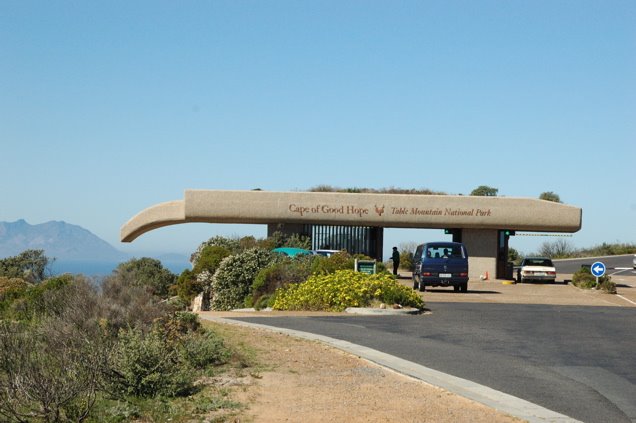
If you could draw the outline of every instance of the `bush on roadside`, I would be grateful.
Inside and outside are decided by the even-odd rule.
[[[134,284],[130,285],[120,278],[106,278],[102,286],[101,300],[104,310],[101,316],[103,326],[108,329],[111,336],[116,336],[121,328],[134,327],[149,331],[153,322],[173,310],[168,303],[162,302],[143,286]]]
[[[166,340],[160,330],[155,330],[145,333],[136,328],[120,329],[117,343],[114,348],[109,359],[109,369],[107,373],[107,384],[111,393],[117,397],[123,399],[127,396],[144,397],[153,397],[160,395],[171,397],[186,394],[192,390],[195,378],[195,373],[189,364],[179,352],[175,345]]]
[[[211,293],[210,304],[211,309],[216,310],[230,310],[234,308],[242,307],[247,297],[250,293],[252,285],[256,276],[260,270],[268,266],[274,258],[274,254],[269,251],[260,249],[252,249],[241,253],[227,257],[221,263],[217,271],[212,278],[210,289]]]
[[[158,260],[152,258],[144,257],[139,259],[132,259],[119,265],[106,279],[111,279],[118,280],[127,285],[144,287],[152,294],[160,298],[168,298],[169,288],[176,282],[176,276],[169,270],[163,267],[162,263]]]
[[[21,322],[0,321],[0,344],[2,348],[0,352],[0,415],[5,422],[15,422],[38,421],[47,422],[82,421],[92,408],[99,386],[105,349],[98,347],[98,343],[86,342],[86,334],[73,328],[60,328],[60,321],[39,327]]]
[[[411,289],[400,284],[390,275],[386,273],[369,275],[351,270],[340,270],[330,274],[322,274],[313,276],[303,283],[291,285],[277,290],[273,308],[281,310],[303,310],[342,311],[348,307],[363,307],[370,306],[374,301],[391,305],[396,304],[408,307],[423,308],[424,303],[419,295]]]
[[[215,236],[200,244],[195,252],[190,256],[190,261],[195,268],[198,263],[200,257],[204,249],[209,246],[214,246],[221,247],[225,249],[231,253],[229,254],[235,254],[241,251],[240,239],[236,237],[232,238],[225,237],[221,236]]]
[[[311,263],[311,274],[326,274],[333,273],[339,270],[354,270],[355,259],[362,260],[373,260],[369,257],[361,254],[352,255],[345,251],[340,251],[328,257],[322,256],[313,256]],[[387,270],[384,262],[377,262],[376,267],[377,273],[381,273]]]
[[[585,256],[602,256],[617,255],[632,254],[636,254],[636,244],[619,243],[609,244],[605,242],[601,244],[584,250]]]
[[[293,257],[278,256],[269,266],[260,270],[256,276],[252,285],[251,294],[247,299],[246,305],[250,306],[254,305],[257,309],[267,307],[267,298],[262,299],[264,296],[269,298],[277,289],[288,284],[300,283],[306,280],[311,274],[311,263],[315,256],[310,256],[306,255]]]
[[[0,415],[4,421],[82,421],[90,411],[100,386],[111,341],[103,332],[98,319],[100,308],[96,289],[82,276],[64,275],[27,288],[19,298],[15,298],[10,308],[14,311],[9,319],[0,318],[0,404]]]
[[[573,275],[572,282],[575,286],[585,289],[592,289],[597,287],[596,278],[587,267],[583,267]],[[610,276],[603,276],[598,279],[598,288],[609,294],[616,294],[616,284],[612,282]]]
[[[197,253],[197,258],[192,270],[186,268],[179,276],[175,285],[171,288],[171,292],[179,297],[185,304],[190,305],[195,297],[203,292],[222,261],[222,260],[231,255],[231,251],[226,247],[215,245],[204,245]]]
[[[201,273],[202,271],[206,270],[212,274],[214,274],[218,268],[223,259],[231,255],[231,251],[227,248],[221,246],[211,245],[203,248],[195,265],[192,271],[195,274]]]
[[[195,369],[202,370],[211,365],[219,365],[227,363],[231,355],[231,351],[226,347],[223,339],[211,330],[206,330],[201,333],[191,333],[183,336],[180,342],[183,356],[188,363]]]
[[[329,274],[341,270],[353,269],[355,259],[350,254],[344,251],[333,254],[329,257],[321,256],[317,256],[312,260],[311,267],[311,274]]]

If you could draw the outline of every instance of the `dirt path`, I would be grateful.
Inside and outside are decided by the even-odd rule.
[[[229,422],[240,422],[430,422],[518,422],[522,421],[446,391],[383,368],[351,355],[317,342],[302,340],[264,330],[224,324],[212,323],[223,335],[232,337],[233,341],[246,343],[257,351],[257,361],[273,366],[243,379],[244,384],[232,390],[232,398],[249,406]]]
[[[224,334],[247,344],[258,351],[258,360],[272,366],[233,391],[237,400],[250,405],[233,422],[491,422],[518,422],[522,421],[462,397],[386,369],[321,343],[303,340],[265,330],[215,323]],[[622,276],[615,279],[619,286],[619,295],[609,295],[593,290],[581,290],[571,285],[555,284],[526,284],[508,285],[498,281],[485,281],[471,282],[468,294],[457,294],[448,289],[431,290],[423,294],[427,303],[451,301],[569,305],[632,307],[636,306],[636,276]],[[203,312],[219,317],[255,316],[255,313],[220,312]],[[264,317],[290,314],[283,312],[257,313]],[[307,316],[328,315],[332,313],[309,312],[300,314]],[[408,284],[406,277],[402,282]]]

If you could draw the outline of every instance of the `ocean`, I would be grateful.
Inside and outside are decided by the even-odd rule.
[[[115,268],[122,262],[79,260],[75,261],[63,260],[55,260],[50,267],[51,272],[53,276],[67,273],[78,274],[82,274],[89,277],[102,277],[110,275]],[[191,269],[191,264],[187,261],[162,261],[163,266],[177,275],[181,274],[184,269]]]

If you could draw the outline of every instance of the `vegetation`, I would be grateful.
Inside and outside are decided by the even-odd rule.
[[[245,306],[260,309],[272,306],[271,301],[276,290],[289,284],[297,284],[306,280],[311,274],[311,262],[316,256],[302,255],[295,257],[280,257],[267,267],[260,270],[255,278],[251,288],[251,294],[246,299]]]
[[[423,302],[421,298],[415,291],[397,282],[395,278],[387,273],[369,275],[351,270],[339,270],[334,273],[315,275],[304,282],[299,284],[292,284],[277,290],[273,308],[280,310],[306,310],[329,311],[342,311],[348,307],[363,307],[370,306],[374,301],[390,305],[397,304],[410,307],[423,308]]]
[[[250,294],[252,285],[257,274],[271,263],[274,257],[270,251],[255,248],[228,257],[222,261],[218,269],[215,273],[210,283],[211,296],[210,300],[211,308],[215,310],[228,310],[241,307],[244,303],[246,297]]]
[[[198,293],[208,291],[214,308],[226,310],[246,304],[260,308],[268,306],[282,310],[325,310],[340,311],[346,308],[397,304],[421,309],[424,304],[416,292],[401,284],[378,262],[378,275],[368,275],[351,270],[356,257],[343,252],[328,257],[313,256],[286,257],[270,253],[272,245],[303,245],[303,238],[277,235],[264,241],[247,236],[241,239],[211,238],[196,251],[193,269],[183,272],[178,278],[155,260],[147,258],[135,259],[123,263],[97,287],[94,282],[80,275],[47,276],[48,259],[41,250],[29,250],[15,257],[0,260],[0,421],[19,422],[173,421],[205,420],[214,410],[225,409],[230,415],[241,406],[229,400],[210,376],[230,369],[254,365],[246,353],[230,348],[218,333],[201,325],[196,315],[185,311],[185,305]],[[636,244],[604,244],[588,249],[574,249],[565,239],[544,245],[541,253],[550,257],[589,256],[636,253]],[[596,280],[586,268],[574,274],[573,283],[579,287],[596,288]],[[617,288],[608,276],[599,279],[599,289],[615,294]],[[403,244],[401,265],[407,266],[414,246]],[[520,256],[514,249],[510,249],[510,259]],[[178,294],[181,302],[169,297]]]
[[[44,280],[50,273],[48,267],[54,261],[44,255],[44,250],[26,250],[17,256],[0,259],[0,277],[13,278],[19,278],[31,283],[38,283]]]
[[[576,249],[569,241],[563,239],[559,239],[552,242],[545,242],[540,246],[539,250],[535,255],[549,257],[555,259],[569,258],[592,257],[631,254],[636,254],[636,244],[620,243],[608,244],[610,243],[603,243],[592,247]]]
[[[472,196],[497,196],[498,190],[497,188],[489,187],[491,186],[481,185],[473,190],[470,194]]]
[[[511,262],[519,264],[521,261],[521,257],[520,252],[513,248],[509,248],[508,253],[508,261]]]
[[[605,292],[612,294],[616,294],[616,284],[611,281],[611,277],[606,275],[598,278],[598,286],[596,280],[596,278],[591,272],[589,268],[583,267],[573,275],[572,283],[579,288],[590,289],[600,289]]]
[[[192,270],[186,268],[177,279],[176,284],[171,288],[171,292],[177,295],[186,304],[190,304],[194,298],[205,290],[206,286],[205,282],[209,277],[214,274],[219,267],[223,259],[224,259],[232,254],[228,248],[216,245],[205,245],[200,252]],[[203,274],[206,277],[199,277]]]
[[[400,255],[400,268],[410,271],[414,270],[414,260],[413,262],[414,253],[417,247],[418,243],[414,242],[408,243],[401,243],[398,248]]]
[[[285,247],[295,248],[310,249],[311,247],[311,238],[303,235],[295,234],[286,234],[280,231],[276,231],[263,243],[265,247],[270,247],[270,249]]]
[[[133,259],[121,264],[115,269],[113,274],[109,278],[131,286],[140,286],[145,288],[152,294],[159,297],[167,297],[169,289],[174,283],[176,279],[175,275],[167,269],[165,269],[159,260],[151,258],[143,258],[139,259]]]
[[[320,186],[313,187],[308,190],[311,192],[331,192],[354,193],[377,194],[396,194],[439,195],[446,195],[446,192],[438,192],[423,188],[421,189],[406,189],[393,187],[377,189],[371,188],[360,188],[356,187],[350,188],[342,188],[325,185],[318,185]]]
[[[206,381],[209,374],[234,359],[234,355],[214,332],[200,326],[197,315],[177,310],[167,302],[167,287],[174,275],[150,259],[139,259],[123,264],[105,279],[100,291],[91,281],[80,275],[64,275],[34,283],[16,277],[0,277],[0,421],[12,422],[175,421],[175,415],[196,418],[220,407],[237,408],[220,394],[218,389]],[[196,398],[197,408],[185,398]]]
[[[244,306],[260,309],[272,306],[277,288],[306,281],[312,275],[333,273],[339,270],[353,269],[356,259],[370,259],[362,255],[351,255],[345,252],[336,253],[328,257],[317,255],[310,255],[291,257],[271,253],[271,249],[282,246],[301,248],[309,248],[309,241],[306,237],[275,232],[273,236],[266,239],[257,239],[250,237],[234,239],[215,237],[203,243],[192,256],[194,268],[183,272],[170,290],[188,304],[194,296],[203,293],[203,305],[214,310],[227,310]],[[383,273],[386,269],[383,263],[377,263],[377,271]]]
[[[540,194],[539,199],[549,201],[560,203],[561,203],[561,200],[559,195],[553,192],[549,191],[548,192],[544,192]]]

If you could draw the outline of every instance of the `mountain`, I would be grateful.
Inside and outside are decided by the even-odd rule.
[[[84,228],[61,221],[51,221],[41,224],[31,225],[22,219],[15,222],[0,222],[0,258],[18,255],[23,251],[29,249],[41,249],[45,251],[45,255],[56,260],[67,260],[117,261],[127,260],[129,255],[116,249],[108,243]]]

